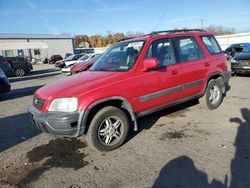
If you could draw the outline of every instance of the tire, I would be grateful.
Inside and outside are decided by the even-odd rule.
[[[129,120],[127,116],[123,111],[118,108],[111,106],[107,106],[98,111],[93,118],[90,124],[86,137],[87,142],[90,147],[99,152],[104,152],[113,150],[117,148],[123,144],[126,140],[128,134],[129,128]]]
[[[216,80],[210,80],[207,86],[204,97],[202,97],[203,102],[201,103],[205,104],[208,109],[213,110],[219,107],[223,99],[222,85],[220,80],[218,79]]]
[[[15,74],[15,76],[20,77],[24,76],[26,73],[26,72],[23,68],[19,67],[20,68],[16,68],[14,72]]]

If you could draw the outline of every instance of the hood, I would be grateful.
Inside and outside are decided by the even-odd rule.
[[[88,61],[86,62],[80,62],[72,66],[71,70],[76,72],[79,71],[86,69],[88,67],[93,65],[94,63],[94,61]]]
[[[234,58],[236,60],[250,60],[250,52],[240,52],[242,53],[238,53]]]
[[[56,63],[61,63],[65,61],[66,60],[60,60],[56,61]]]
[[[78,63],[80,61],[76,60],[73,60],[75,61],[66,61],[65,64],[67,66]]]
[[[35,94],[36,95],[46,100],[51,100],[55,98],[76,96],[74,97],[76,97],[89,92],[94,89],[100,88],[117,80],[121,80],[126,72],[115,72],[93,71],[87,71],[80,74],[74,75],[51,83],[37,90]]]

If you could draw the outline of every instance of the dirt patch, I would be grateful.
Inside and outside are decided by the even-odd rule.
[[[77,170],[84,167],[84,166],[90,164],[83,159],[87,156],[85,155],[82,150],[86,145],[86,144],[77,139],[72,139],[68,140],[62,139],[56,139],[52,140],[47,144],[39,146],[26,153],[27,162],[24,161],[23,165],[18,167],[14,165],[8,167],[0,170],[0,185],[8,184],[17,187],[29,187],[30,183],[38,179],[43,173],[52,168],[72,168],[75,170]]]
[[[211,135],[211,133],[201,129],[195,129],[193,130],[195,133],[207,135]]]
[[[186,137],[190,137],[184,133],[186,130],[182,130],[180,131],[175,131],[163,133],[160,139],[162,141],[164,141],[170,139],[181,139]]]
[[[235,96],[228,96],[230,97],[243,100],[247,100],[250,99],[250,98],[243,97]]]

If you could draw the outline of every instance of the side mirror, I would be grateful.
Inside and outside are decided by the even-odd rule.
[[[147,71],[151,69],[155,69],[155,68],[159,67],[159,62],[157,58],[148,58],[144,60],[143,63],[143,69],[141,70],[146,71]]]

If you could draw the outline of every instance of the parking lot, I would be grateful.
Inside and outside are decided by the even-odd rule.
[[[138,124],[140,131],[131,133],[126,143],[114,151],[103,154],[96,153],[87,146],[84,136],[77,139],[60,139],[41,132],[30,122],[27,112],[27,108],[32,102],[32,95],[37,89],[46,84],[64,77],[53,65],[35,65],[31,74],[21,78],[11,78],[12,91],[0,96],[0,187],[249,187],[250,183],[250,83],[250,76],[242,76],[232,77],[230,81],[230,89],[227,93],[221,106],[213,111],[209,111],[196,100],[140,118]]]

